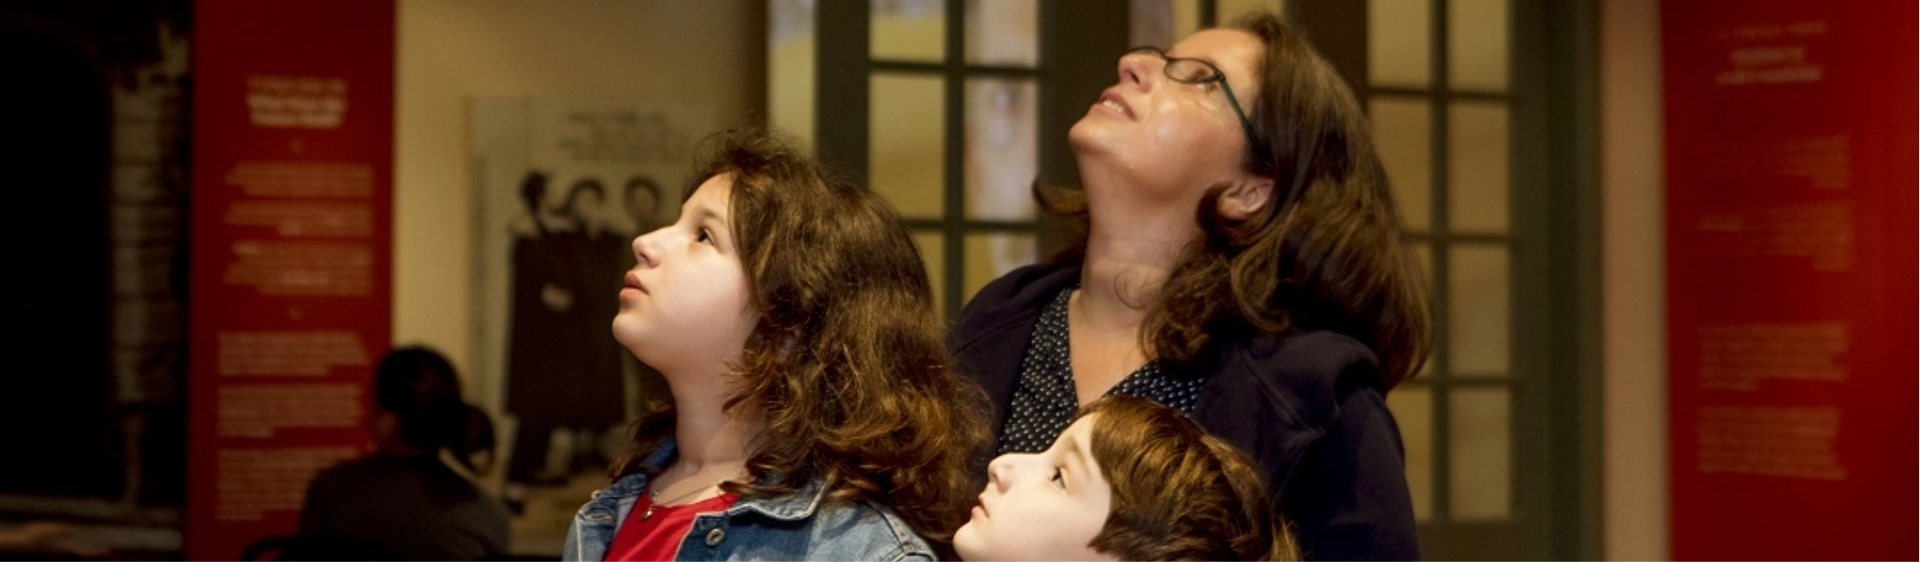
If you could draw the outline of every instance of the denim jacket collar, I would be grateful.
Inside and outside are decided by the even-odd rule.
[[[928,546],[905,522],[883,507],[863,502],[845,505],[828,503],[822,478],[813,478],[788,495],[741,499],[722,513],[701,515],[676,556],[688,559],[826,559],[931,560],[935,556]],[[597,493],[582,508],[569,528],[564,557],[569,560],[602,560],[621,522],[626,519],[649,484],[648,473],[656,473],[674,459],[677,449],[670,441],[648,456],[640,473],[624,476]],[[748,547],[725,546],[712,550],[721,541]]]
[[[743,498],[725,511],[729,515],[737,515],[748,511],[752,511],[778,520],[795,521],[807,519],[813,515],[826,495],[823,483],[818,479],[811,479],[804,483],[793,493],[775,497],[757,497]],[[647,473],[656,474],[669,465],[677,456],[677,445],[671,439],[659,447],[642,462],[643,472],[622,477],[595,496],[596,501],[604,499],[613,503],[629,497],[637,499],[647,488],[650,478]]]

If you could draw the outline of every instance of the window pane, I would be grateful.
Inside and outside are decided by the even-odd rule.
[[[1037,19],[1039,2],[995,0],[967,0],[966,11],[967,16],[966,61],[972,64],[1003,65],[1034,67],[1038,65],[1037,44]]]
[[[967,217],[974,219],[1024,221],[1034,218],[1035,207],[1030,187],[1037,174],[1037,116],[1038,87],[1033,79],[981,79],[970,80],[967,88],[965,164]]]
[[[1509,256],[1506,247],[1457,245],[1450,248],[1447,296],[1449,319],[1447,337],[1449,344],[1451,370],[1448,375],[1454,377],[1503,377],[1509,372],[1510,306]]]
[[[1432,104],[1423,98],[1377,96],[1370,101],[1370,116],[1375,134],[1373,138],[1387,173],[1400,214],[1408,229],[1415,232],[1431,231],[1432,195],[1431,183],[1433,162],[1431,141],[1432,123]]]
[[[1450,230],[1501,234],[1507,232],[1509,219],[1509,145],[1508,110],[1505,104],[1497,102],[1455,102],[1449,106],[1448,140],[1449,159],[1448,176],[1448,218]]]
[[[1448,434],[1450,480],[1448,492],[1451,518],[1457,520],[1505,520],[1510,516],[1511,478],[1510,418],[1509,393],[1505,387],[1490,388],[1465,388],[1453,390],[1450,394]]]
[[[1166,47],[1202,28],[1200,17],[1203,2],[1215,0],[1130,0],[1130,45],[1146,45]],[[1245,0],[1239,1],[1223,0],[1216,3],[1215,15],[1220,25],[1231,24],[1234,16],[1248,10],[1257,8],[1266,9],[1285,17],[1280,0]]]
[[[870,43],[871,57],[877,60],[896,60],[922,62],[939,62],[944,60],[945,37],[944,4],[941,0],[871,0]]]
[[[1200,12],[1200,3],[1204,0],[1172,0],[1172,24],[1171,33],[1164,42],[1154,44],[1169,46],[1179,38],[1183,38],[1201,29]],[[1135,42],[1136,45],[1145,43]]]
[[[1189,21],[1196,17],[1198,5],[1196,1],[1176,2],[1169,0],[1129,0],[1129,38],[1128,45],[1170,45],[1175,34],[1176,21],[1182,11]]]
[[[872,188],[892,202],[904,216],[911,218],[939,218],[942,214],[945,134],[942,112],[945,105],[943,82],[940,77],[877,73],[872,75],[870,105],[870,179]]]
[[[1431,83],[1431,0],[1368,0],[1368,81],[1371,86],[1425,88]]]
[[[1417,521],[1425,521],[1433,518],[1433,482],[1434,478],[1432,392],[1430,387],[1402,385],[1395,388],[1387,397],[1388,405],[1399,427],[1405,450],[1405,470]]]
[[[965,239],[965,266],[966,270],[963,303],[987,283],[1017,267],[1036,262],[1036,237],[1026,233],[992,233],[988,234],[968,234]]]
[[[1508,20],[1509,0],[1449,0],[1448,5],[1448,70],[1452,88],[1458,90],[1505,92],[1509,86]]]
[[[1267,11],[1284,16],[1281,0],[1216,0],[1216,26],[1224,26],[1231,25],[1237,18],[1246,13],[1254,11]]]
[[[944,254],[944,236],[939,230],[914,230],[912,235],[919,249],[931,282],[932,293],[937,312],[942,319],[946,317],[944,290],[945,285]]]

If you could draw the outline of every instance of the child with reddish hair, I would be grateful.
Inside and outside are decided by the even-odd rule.
[[[954,541],[959,554],[969,561],[1002,560],[1292,560],[1298,557],[1291,539],[1268,497],[1257,466],[1244,454],[1177,411],[1144,398],[1112,394],[1088,404],[1045,452],[1001,455],[988,466],[990,481],[968,523],[956,531]]]

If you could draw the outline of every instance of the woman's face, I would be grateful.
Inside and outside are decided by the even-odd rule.
[[[1133,52],[1121,57],[1117,68],[1119,82],[1105,91],[1069,134],[1092,200],[1106,196],[1101,191],[1126,194],[1154,207],[1175,203],[1188,213],[1207,187],[1247,179],[1242,165],[1248,139],[1233,105],[1216,82],[1194,84],[1172,80],[1165,72],[1167,60],[1150,53]],[[1168,57],[1201,59],[1219,69],[1244,109],[1251,111],[1250,101],[1258,99],[1260,63],[1265,49],[1259,38],[1242,30],[1211,29],[1197,32],[1166,50]],[[1103,186],[1109,184],[1126,186],[1125,190]]]
[[[719,364],[740,353],[754,324],[750,303],[752,298],[736,241],[732,237],[729,206],[733,183],[729,174],[707,179],[682,207],[678,221],[635,238],[632,244],[637,263],[625,276],[625,284],[618,294],[620,308],[611,325],[615,338],[640,359],[666,373],[682,366],[697,368]]]

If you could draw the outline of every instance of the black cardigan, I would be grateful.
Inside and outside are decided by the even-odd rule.
[[[1369,349],[1350,337],[1324,330],[1294,330],[1277,337],[1226,343],[1221,358],[1204,385],[1193,416],[1203,427],[1243,449],[1261,465],[1272,494],[1291,525],[1304,557],[1310,560],[1417,559],[1419,555],[1410,496],[1405,479],[1402,444],[1396,423],[1384,403],[1379,361]],[[1052,297],[1079,281],[1079,267],[1043,264],[1020,268],[988,284],[966,305],[951,337],[960,368],[984,387],[994,407],[994,435],[1002,432],[1025,353],[1039,317]]]

